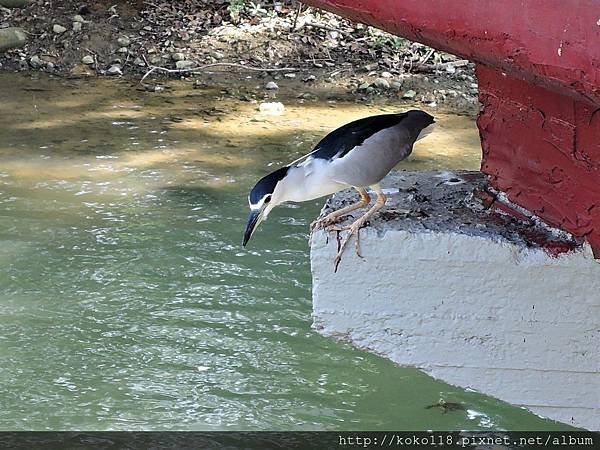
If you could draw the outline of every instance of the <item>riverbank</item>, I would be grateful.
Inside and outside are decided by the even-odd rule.
[[[45,72],[64,77],[114,76],[142,80],[144,89],[159,90],[163,88],[162,80],[175,77],[194,80],[200,85],[224,81],[230,83],[251,77],[259,81],[267,95],[283,87],[297,89],[300,96],[310,89],[350,96],[366,103],[379,96],[408,101],[434,108],[443,105],[458,113],[475,114],[478,108],[477,87],[472,65],[451,55],[388,34],[294,2],[256,3],[248,5],[243,2],[178,2],[176,7],[169,2],[120,1],[116,2],[95,1],[85,5],[77,1],[47,2],[36,0],[23,9],[0,8],[0,27],[20,27],[28,34],[28,42],[23,46],[0,54],[0,70],[15,71]]]

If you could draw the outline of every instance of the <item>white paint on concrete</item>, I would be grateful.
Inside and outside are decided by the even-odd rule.
[[[472,388],[558,421],[594,430],[600,430],[600,266],[586,245],[557,258],[549,256],[540,246],[536,248],[492,234],[466,235],[459,224],[446,230],[433,230],[410,227],[403,228],[391,221],[361,230],[362,260],[349,245],[336,274],[332,269],[336,250],[335,232],[318,231],[312,238],[311,257],[313,285],[314,326],[321,334],[349,340],[356,346],[384,356],[399,364],[418,367],[435,377],[455,385]]]

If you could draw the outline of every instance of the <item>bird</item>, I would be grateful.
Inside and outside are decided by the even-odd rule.
[[[349,226],[334,229],[338,231],[350,231],[339,246],[334,262],[336,272],[345,248],[352,236],[356,234],[356,251],[360,257],[359,231],[386,202],[386,197],[379,184],[396,165],[412,153],[414,143],[431,133],[436,122],[433,116],[424,111],[414,109],[405,112],[375,115],[356,120],[339,127],[320,140],[311,152],[261,178],[250,191],[248,198],[250,210],[242,242],[244,248],[260,224],[276,206],[286,202],[303,202],[330,195],[348,188],[354,188],[361,197],[358,202],[333,212],[326,216],[311,223],[310,227],[311,235],[317,229],[330,227],[355,210],[368,206],[372,200],[366,188],[371,188],[376,194],[376,200],[373,206]]]

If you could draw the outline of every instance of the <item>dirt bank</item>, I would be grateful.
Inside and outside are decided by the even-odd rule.
[[[144,80],[145,89],[161,89],[160,81],[164,76],[192,78],[198,83],[230,81],[248,76],[256,78],[273,91],[284,85],[310,85],[310,90],[315,89],[353,96],[362,101],[384,96],[422,103],[434,108],[443,105],[461,113],[474,114],[478,109],[477,90],[472,65],[455,57],[359,24],[354,24],[332,14],[313,9],[296,2],[246,2],[242,0],[157,2],[134,0],[107,1],[97,0],[84,4],[74,0],[56,1],[34,0],[23,9],[0,8],[0,27],[22,27],[29,37],[26,46],[0,54],[0,65],[3,70],[43,71],[62,76],[126,76]]]

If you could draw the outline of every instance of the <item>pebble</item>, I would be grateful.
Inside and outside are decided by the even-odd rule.
[[[81,60],[82,63],[88,65],[94,64],[94,58],[90,55],[85,55]]]
[[[390,84],[386,79],[382,78],[376,78],[374,82],[374,86],[380,89],[388,89],[390,88]]]
[[[279,102],[267,102],[263,103],[260,103],[258,108],[260,112],[269,114],[278,115],[283,114],[285,108],[283,104]]]
[[[279,87],[275,82],[271,81],[270,81],[265,85],[265,89],[270,90],[278,90],[279,88]]]
[[[358,89],[362,91],[366,91],[370,86],[370,84],[368,83],[361,83],[363,84],[359,85]]]
[[[44,64],[42,60],[36,55],[34,55],[30,60],[29,62],[32,67],[34,68],[38,68],[42,66]]]
[[[381,77],[386,78],[392,78],[393,75],[389,72],[385,71],[381,73]]]
[[[145,66],[145,63],[143,59],[139,57],[138,57],[134,60],[134,64],[138,66]]]
[[[82,23],[80,22],[73,22],[72,27],[73,31],[76,32],[80,32],[82,29]]]
[[[46,69],[50,71],[53,71],[55,68],[55,64],[51,62],[47,62],[46,65]]]
[[[193,67],[196,65],[195,62],[186,60],[180,60],[176,62],[176,68],[179,69],[188,69]]]
[[[129,51],[127,47],[122,47],[117,50],[119,54],[120,53],[125,54]]]
[[[185,59],[185,57],[183,53],[182,53],[176,52],[178,53],[173,53],[171,54],[171,58],[175,61],[180,61]]]
[[[80,15],[74,15],[73,18],[73,22],[81,23],[85,23],[85,22],[84,18]]]
[[[130,45],[131,42],[129,38],[125,36],[124,36],[117,38],[117,43],[122,47],[126,47]]]
[[[110,75],[122,75],[122,71],[120,66],[116,65],[113,65],[107,70],[107,74]]]
[[[67,29],[64,27],[58,24],[55,24],[53,27],[53,32],[57,34],[60,34],[64,33]]]
[[[296,74],[294,73],[288,73],[284,74],[284,77],[289,78],[295,78],[296,76]]]
[[[406,91],[403,95],[403,98],[406,99],[413,99],[417,95],[416,91],[415,91],[411,89],[411,90]]]
[[[72,68],[70,72],[72,75],[81,76],[92,76],[93,72],[89,69],[89,67],[83,64],[77,64]]]

